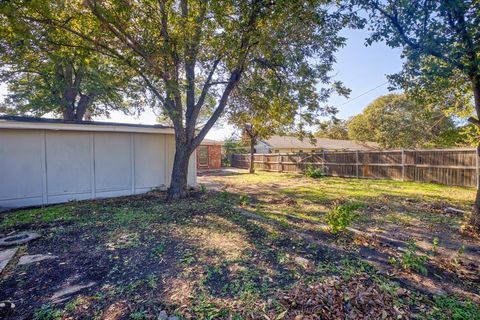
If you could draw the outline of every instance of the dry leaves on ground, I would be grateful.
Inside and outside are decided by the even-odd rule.
[[[286,308],[286,312],[282,313],[282,318],[285,319],[305,320],[310,319],[378,319],[409,319],[405,311],[396,307],[392,297],[380,289],[376,283],[367,277],[362,276],[348,280],[344,280],[337,277],[331,278],[323,282],[308,286],[302,283],[298,284],[289,292],[281,297],[281,303]]]

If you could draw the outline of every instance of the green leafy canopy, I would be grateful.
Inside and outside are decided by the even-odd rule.
[[[0,58],[3,64],[0,70],[0,80],[7,84],[8,93],[1,109],[7,113],[41,116],[49,113],[70,120],[81,120],[87,111],[94,115],[108,114],[110,110],[118,110],[127,111],[131,108],[138,107],[141,100],[141,92],[132,77],[133,75],[118,67],[115,61],[99,54],[84,41],[63,30],[50,27],[37,21],[46,18],[69,19],[69,6],[62,2],[33,1],[29,2],[19,1],[7,1],[0,4]],[[87,20],[77,22],[85,24]],[[77,25],[84,29],[85,25]]]
[[[409,99],[404,94],[390,94],[380,97],[375,100],[364,109],[362,113],[352,118],[348,123],[348,135],[350,139],[362,141],[373,141],[378,143],[385,148],[407,148],[430,147],[449,147],[463,144],[464,142],[457,127],[452,119],[434,107],[426,105],[421,105]]]

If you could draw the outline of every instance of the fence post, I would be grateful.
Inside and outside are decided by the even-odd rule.
[[[358,150],[356,150],[356,177],[359,178],[359,157]]]
[[[405,156],[404,149],[402,149],[401,152],[401,156],[402,172],[402,181],[406,180],[405,179]]]
[[[322,163],[323,167],[323,174],[327,175],[326,174],[326,168],[325,170],[326,166],[325,151],[326,150],[322,149],[322,153],[323,165]],[[328,170],[328,167],[327,168]]]

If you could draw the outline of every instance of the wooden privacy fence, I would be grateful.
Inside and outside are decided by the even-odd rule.
[[[307,167],[323,168],[326,175],[331,176],[382,179],[391,179],[409,181],[434,182],[449,185],[473,187],[478,187],[479,165],[475,149],[434,149],[430,150],[396,150],[374,151],[323,151],[314,153],[268,154],[254,154],[254,168],[261,170],[281,172],[304,172]],[[231,161],[231,167],[248,168],[250,161],[250,154],[233,154]]]

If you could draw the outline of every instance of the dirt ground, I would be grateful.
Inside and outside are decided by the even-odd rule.
[[[190,319],[480,319],[480,243],[478,239],[460,232],[462,215],[447,208],[468,210],[475,190],[426,184],[336,178],[308,179],[299,175],[268,173],[248,174],[243,171],[223,170],[202,173],[198,180],[202,186],[187,199],[176,202],[166,202],[162,192],[113,199],[77,202],[41,208],[3,213],[0,217],[0,237],[26,230],[38,232],[42,237],[22,246],[1,275],[0,300],[15,303],[15,309],[0,308],[0,317],[8,319],[160,319],[165,315]],[[333,235],[324,216],[335,207],[351,201],[360,204],[355,220],[344,233]],[[21,255],[50,254],[57,257],[25,265],[17,265]]]

